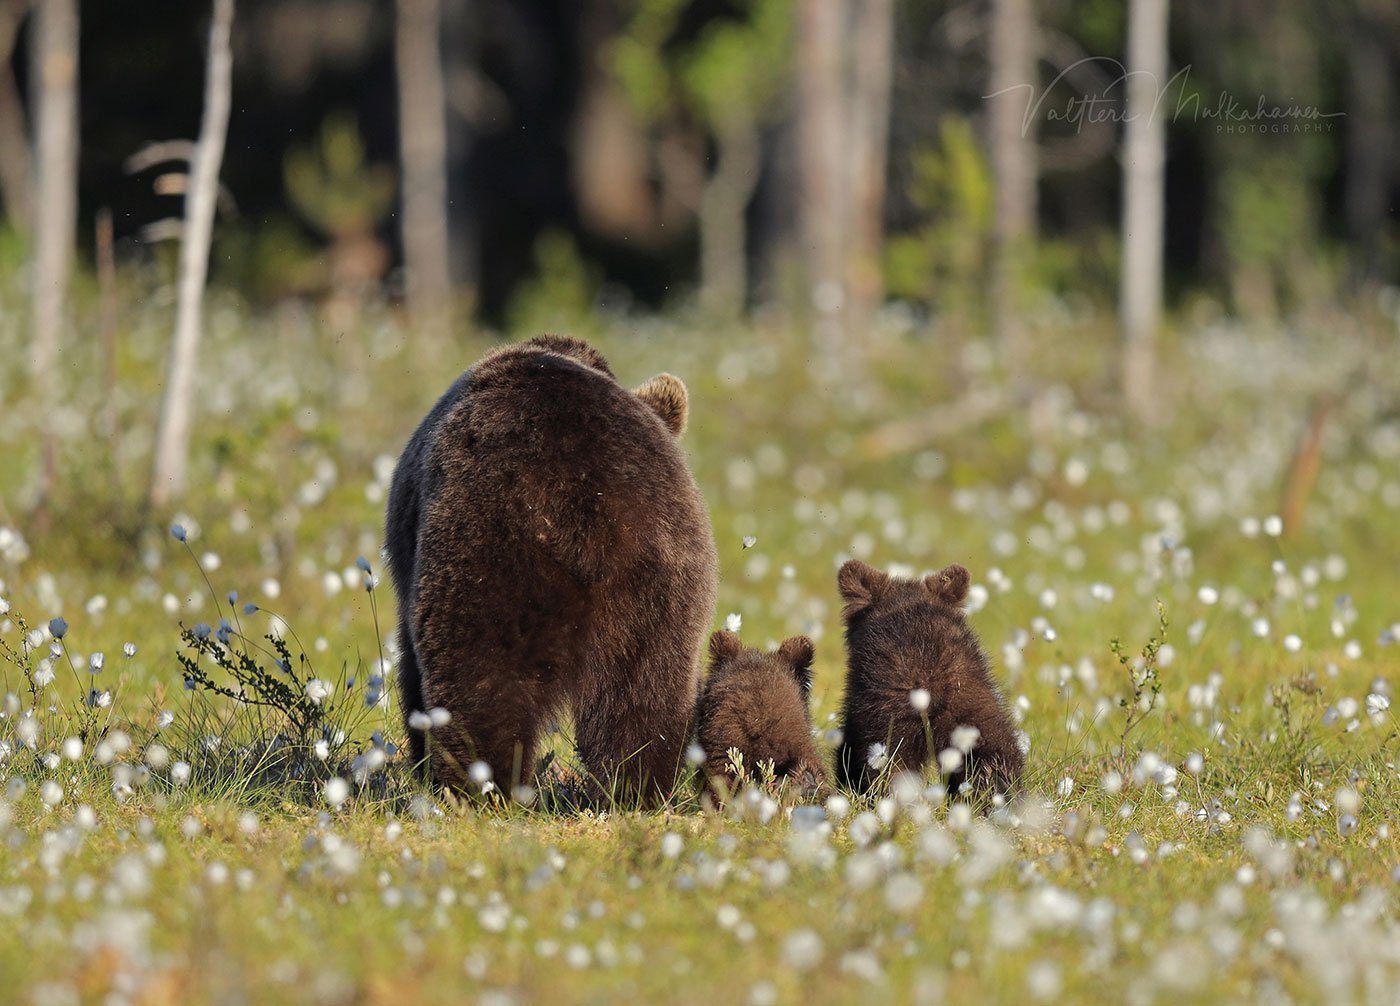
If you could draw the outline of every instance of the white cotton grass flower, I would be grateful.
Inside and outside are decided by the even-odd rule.
[[[158,743],[150,743],[146,749],[144,756],[145,763],[152,769],[158,771],[163,769],[169,764],[170,758],[169,749]]]
[[[1281,517],[1277,515],[1270,515],[1264,519],[1262,526],[1264,532],[1267,536],[1277,538],[1282,534],[1283,528],[1283,522]]]
[[[680,856],[684,848],[684,840],[678,833],[668,831],[662,835],[660,842],[660,849],[662,856],[668,859],[675,859]]]
[[[867,752],[867,763],[871,769],[877,772],[882,771],[889,759],[887,748],[884,743],[877,742],[870,745]]]
[[[746,550],[752,548],[757,544],[757,537],[752,535],[743,536],[742,543],[742,548]]]
[[[1215,587],[1208,585],[1202,585],[1197,592],[1197,598],[1202,604],[1210,606],[1216,604],[1220,597],[1219,592]]]
[[[1368,716],[1374,721],[1378,723],[1383,719],[1391,704],[1390,697],[1377,692],[1373,692],[1366,697],[1365,704]]]
[[[951,745],[964,754],[968,754],[980,743],[981,737],[980,731],[975,725],[963,724],[954,728],[950,736]]]
[[[415,710],[410,713],[407,721],[410,729],[421,732],[427,732],[431,727],[431,720],[428,714],[421,710]]]
[[[182,760],[174,763],[170,769],[170,781],[177,787],[187,785],[190,779],[192,770],[190,765],[186,762]]]
[[[173,712],[169,710],[162,710],[157,716],[155,721],[157,729],[164,729],[168,727],[173,723],[175,718]]]
[[[952,774],[961,769],[965,760],[964,752],[954,747],[948,747],[938,753],[938,763],[941,771],[945,774]]]
[[[916,711],[920,713],[926,712],[930,708],[931,697],[930,693],[927,689],[921,688],[917,688],[910,691],[909,696],[910,705]]]
[[[95,675],[99,673],[103,670],[105,663],[105,654],[99,651],[91,654],[89,658],[88,667],[90,673]]]
[[[478,760],[471,763],[468,768],[468,777],[471,782],[479,787],[484,787],[492,781],[493,774],[490,765],[484,761]]]
[[[788,934],[783,943],[782,956],[785,963],[795,971],[803,972],[808,971],[817,966],[824,956],[824,945],[822,939],[814,930],[807,928],[800,928]]]
[[[312,678],[305,683],[305,695],[314,705],[320,705],[332,696],[335,685],[322,679]]]
[[[324,762],[329,759],[330,751],[330,744],[324,737],[316,741],[313,746],[313,753],[317,759]]]
[[[45,781],[40,787],[39,792],[40,798],[46,807],[53,808],[61,804],[65,794],[62,786],[54,780],[50,779]]]
[[[134,657],[137,652],[137,646],[132,642],[129,641],[123,644],[123,653],[128,659]]]
[[[82,758],[84,746],[82,740],[75,736],[70,736],[64,740],[61,749],[62,754],[64,758],[71,762],[77,762]]]
[[[1297,653],[1301,651],[1303,644],[1301,637],[1296,634],[1287,634],[1283,640],[1283,645],[1286,650],[1291,653]]]
[[[339,809],[350,796],[350,783],[340,776],[334,776],[325,783],[323,790],[324,800],[334,809]]]
[[[428,715],[430,727],[437,729],[447,726],[451,721],[451,713],[446,709],[442,707],[435,707],[428,710]]]
[[[740,632],[742,625],[742,616],[738,613],[730,613],[725,620],[725,627],[727,631],[735,633]]]

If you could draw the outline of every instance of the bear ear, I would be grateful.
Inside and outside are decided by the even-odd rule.
[[[811,639],[805,636],[788,638],[779,647],[777,652],[779,657],[792,666],[793,674],[805,698],[810,696],[812,681],[812,666],[814,658],[814,645]]]
[[[709,650],[712,668],[717,667],[738,656],[743,651],[743,646],[738,634],[725,630],[721,630],[712,634],[709,643]]]
[[[683,381],[672,375],[663,373],[651,378],[633,392],[658,415],[673,435],[680,436],[685,428],[688,415],[688,393]]]
[[[964,566],[957,564],[951,564],[940,571],[927,576],[924,581],[925,586],[935,599],[954,606],[962,606],[968,594],[970,585],[970,574]]]
[[[872,605],[889,582],[888,575],[857,559],[852,559],[843,564],[838,573],[837,582],[840,594],[845,603],[843,617],[849,619]]]

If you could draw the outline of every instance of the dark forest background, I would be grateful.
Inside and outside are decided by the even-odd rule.
[[[488,322],[500,323],[523,281],[566,256],[617,299],[666,308],[701,281],[699,193],[717,157],[713,115],[675,78],[722,27],[749,31],[752,50],[784,75],[793,67],[793,41],[755,23],[772,4],[711,0],[667,4],[625,0],[442,0],[440,47],[446,91],[452,279]],[[1314,132],[1254,135],[1225,132],[1193,115],[1176,115],[1167,130],[1166,269],[1169,304],[1200,291],[1243,313],[1284,311],[1298,298],[1332,296],[1356,283],[1397,279],[1400,6],[1380,0],[1193,0],[1171,10],[1170,61],[1205,108],[1229,100],[1345,112]],[[233,109],[221,178],[226,191],[216,231],[211,280],[239,287],[255,301],[324,293],[334,283],[379,282],[393,296],[402,255],[393,189],[399,148],[393,3],[383,0],[241,0],[234,29]],[[905,0],[895,3],[886,188],[882,202],[884,294],[939,309],[959,304],[980,275],[992,229],[988,129],[992,3]],[[159,167],[130,172],[127,159],[153,141],[193,137],[200,121],[208,5],[161,0],[152,3],[81,3],[79,234],[90,235],[99,209],[112,211],[119,257],[138,260],[163,254],[152,225],[181,215],[181,196],[152,190]],[[1118,122],[1054,122],[1036,117],[1035,254],[1025,281],[1035,287],[1112,300],[1119,212]],[[748,302],[779,297],[798,234],[797,76],[755,95],[750,66],[715,68],[733,103],[748,103],[762,143],[746,210]],[[1045,88],[1061,73],[1046,108],[1092,92],[1114,101],[1112,60],[1125,59],[1126,5],[1116,0],[1035,3],[1035,81]],[[621,43],[654,46],[666,81],[655,94],[633,95],[616,69]],[[28,21],[20,19],[11,66],[21,102],[29,101]],[[340,147],[338,167],[309,166],[330,147]],[[643,24],[650,8],[663,8],[657,30]]]

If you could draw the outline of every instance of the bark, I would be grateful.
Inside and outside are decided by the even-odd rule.
[[[1348,235],[1356,247],[1356,271],[1362,279],[1376,279],[1381,265],[1380,250],[1385,223],[1393,160],[1392,105],[1395,83],[1392,74],[1383,14],[1370,10],[1363,4],[1355,27],[1348,62],[1348,83],[1346,172],[1344,201]]]
[[[32,201],[33,167],[24,109],[11,65],[20,25],[30,5],[28,0],[0,0],[0,198],[13,227],[26,232],[32,223]]]
[[[758,181],[760,152],[760,143],[756,128],[740,125],[719,138],[716,169],[706,183],[699,211],[701,251],[701,300],[708,311],[725,319],[741,314],[747,299],[746,211]]]
[[[857,0],[854,23],[854,69],[849,114],[849,181],[851,196],[847,209],[845,264],[846,290],[849,303],[848,330],[853,333],[864,332],[883,298],[883,276],[880,259],[883,245],[883,221],[893,59],[893,0]]]
[[[1159,90],[1166,80],[1167,58],[1168,0],[1131,0],[1128,11],[1128,63],[1127,104],[1123,158],[1124,200],[1122,221],[1121,322],[1123,339],[1122,388],[1127,406],[1138,419],[1152,419],[1154,413],[1155,343],[1161,315],[1164,238],[1165,117],[1156,104]]]
[[[1035,30],[1029,0],[993,0],[990,36],[990,149],[994,188],[994,208],[990,315],[994,335],[1006,359],[1019,360],[1021,335],[1017,303],[1021,267],[1035,237],[1036,171],[1035,138],[1024,113],[1030,97],[1025,88],[1035,86]]]
[[[806,275],[810,299],[820,315],[838,316],[844,301],[842,270],[846,187],[844,178],[843,121],[845,117],[845,93],[841,53],[844,30],[843,15],[847,0],[797,0],[797,47],[800,141],[802,152],[802,190],[801,209]]]
[[[402,186],[401,236],[404,254],[408,305],[417,318],[436,328],[442,324],[451,289],[451,256],[447,204],[447,165],[448,151],[444,76],[440,47],[442,12],[440,0],[398,0],[396,41]]]
[[[186,488],[194,402],[197,352],[202,332],[202,310],[221,166],[230,112],[232,56],[230,42],[235,0],[214,0],[209,36],[203,112],[199,138],[190,163],[190,183],[186,191],[184,227],[181,240],[176,324],[157,430],[150,499],[154,506],[165,506],[182,495]]]

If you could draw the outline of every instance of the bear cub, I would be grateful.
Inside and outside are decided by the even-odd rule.
[[[733,748],[742,754],[744,768],[756,775],[760,764],[771,760],[776,778],[795,788],[802,799],[814,799],[826,790],[826,772],[812,742],[809,706],[814,648],[808,637],[789,637],[772,653],[745,647],[735,633],[720,630],[710,637],[710,672],[697,704],[697,740],[706,757],[703,769],[710,793],[718,797],[733,794],[737,782],[727,753]]]
[[[897,579],[856,559],[841,566],[837,585],[843,601],[848,663],[843,715],[843,738],[837,752],[836,772],[841,783],[861,792],[869,791],[889,760],[891,771],[922,771],[928,760],[951,748],[964,754],[949,754],[946,768],[950,794],[967,783],[1010,795],[1019,792],[1023,766],[1023,754],[986,656],[962,609],[971,582],[967,569],[953,564],[920,580]],[[916,708],[914,696],[928,701],[925,709]]]
[[[469,765],[484,760],[502,790],[535,776],[538,737],[556,710],[572,710],[578,751],[596,789],[655,799],[674,788],[691,728],[704,639],[715,605],[718,561],[707,510],[678,441],[688,415],[685,385],[664,373],[632,392],[621,385],[599,352],[578,339],[544,336],[487,353],[449,388],[411,437],[394,473],[387,509],[386,551],[399,603],[399,685],[415,763],[424,763],[427,738],[413,727],[413,713],[442,706],[451,721],[432,733],[431,775],[441,784],[465,790]]]

